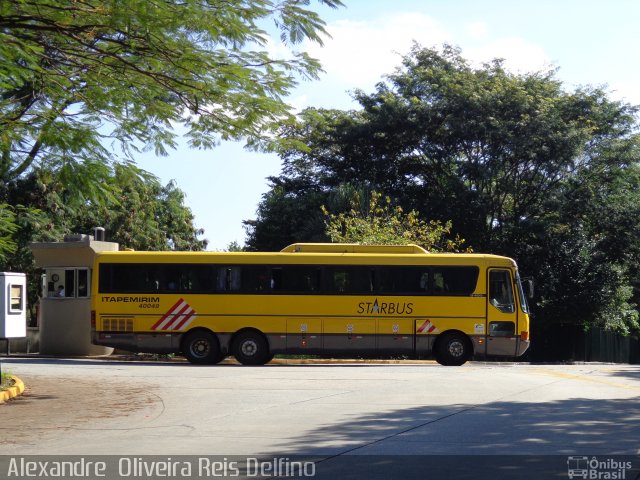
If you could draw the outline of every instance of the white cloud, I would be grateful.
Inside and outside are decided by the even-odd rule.
[[[288,104],[293,108],[293,113],[297,113],[301,112],[304,108],[308,106],[308,96],[304,94],[303,95],[299,95],[295,97],[288,99]]]
[[[464,30],[469,37],[476,40],[482,40],[488,37],[488,28],[487,24],[483,21],[474,21],[476,22],[467,23],[464,28]]]
[[[637,82],[633,80],[628,80],[626,81],[618,81],[606,86],[607,91],[610,92],[612,98],[622,100],[633,105],[640,105],[640,90],[638,89]]]
[[[391,73],[401,64],[401,56],[408,53],[414,40],[424,46],[439,45],[446,41],[448,34],[430,17],[420,13],[399,13],[379,18],[371,21],[340,20],[330,24],[326,27],[332,38],[326,40],[323,47],[316,45],[306,45],[307,51],[314,57],[320,60],[329,77],[347,84],[349,88],[362,88],[367,90],[381,80],[382,75]]]
[[[518,72],[522,73],[542,70],[551,66],[552,62],[546,54],[543,48],[518,37],[503,37],[478,44],[468,48],[463,48],[462,54],[466,58],[478,65],[492,60],[496,58],[500,58],[504,59],[506,68],[514,72]]]
[[[424,14],[415,12],[404,12],[381,17],[368,21],[341,20],[328,24],[327,29],[333,38],[326,40],[324,47],[313,44],[304,46],[309,53],[320,60],[327,73],[325,78],[343,84],[345,89],[361,88],[366,91],[372,88],[384,74],[390,74],[400,65],[402,56],[408,53],[414,41],[425,47],[438,47],[445,43],[461,46],[463,56],[478,65],[496,58],[504,58],[506,67],[515,72],[536,71],[547,68],[552,64],[542,47],[518,37],[495,38],[486,22],[480,20],[467,23],[459,32],[449,32],[433,18]]]
[[[505,58],[505,67],[515,72],[537,71],[550,67],[551,62],[542,47],[519,37],[498,37],[487,23],[481,19],[467,23],[457,30],[449,32],[442,24],[426,14],[417,12],[403,12],[385,15],[369,20],[337,20],[325,26],[331,37],[325,39],[323,46],[306,42],[300,48],[320,61],[326,73],[322,74],[319,81],[302,83],[294,93],[296,97],[294,103],[296,112],[309,105],[331,108],[349,108],[354,104],[348,92],[358,88],[370,93],[384,75],[393,73],[401,65],[402,57],[408,54],[414,41],[424,47],[440,47],[445,43],[461,46],[463,56],[477,66],[497,58]],[[268,45],[269,53],[278,58],[291,57],[290,49],[274,39]]]

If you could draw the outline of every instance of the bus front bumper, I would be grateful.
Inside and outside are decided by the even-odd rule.
[[[530,340],[518,340],[516,350],[516,356],[519,357],[523,355],[529,348],[531,343]]]

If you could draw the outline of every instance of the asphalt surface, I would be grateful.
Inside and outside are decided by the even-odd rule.
[[[394,364],[350,363],[269,365],[262,367],[227,365],[200,367],[178,362],[170,363],[28,358],[2,358],[2,368],[20,377],[26,385],[25,394],[0,406],[0,421],[4,427],[0,442],[0,453],[7,455],[92,455],[313,455],[323,458],[356,455],[640,455],[640,367],[624,365],[545,365],[469,363],[462,367],[443,367],[430,362]]]

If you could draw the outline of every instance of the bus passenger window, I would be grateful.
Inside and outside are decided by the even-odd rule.
[[[216,291],[238,291],[240,288],[240,267],[220,267],[216,269],[216,281],[215,285]]]
[[[347,271],[334,271],[332,277],[332,283],[333,291],[340,293],[345,293],[349,290],[350,286],[350,280],[349,275]]]
[[[314,271],[303,274],[302,278],[301,287],[302,291],[309,292],[316,292],[319,290],[320,280],[320,271],[317,269]]]
[[[271,289],[275,291],[279,291],[283,289],[283,268],[273,268],[271,271]]]
[[[449,290],[447,283],[445,281],[445,277],[442,271],[434,271],[433,276],[433,294],[440,294],[448,292]]]
[[[427,292],[429,288],[429,275],[427,271],[420,276],[419,288],[419,292]]]
[[[318,292],[320,284],[320,268],[313,266],[286,266],[275,268],[271,271],[274,282],[274,289],[282,291],[286,293],[295,293]]]
[[[271,273],[268,267],[264,266],[259,266],[247,265],[241,267],[241,291],[244,293],[268,293],[271,289]]]
[[[490,303],[499,310],[504,313],[513,313],[515,310],[513,291],[510,272],[506,270],[491,270],[489,278],[490,289],[489,293]]]
[[[165,276],[163,285],[164,287],[164,291],[169,293],[178,291],[178,287],[180,283],[179,267],[175,266],[164,266],[164,276]]]

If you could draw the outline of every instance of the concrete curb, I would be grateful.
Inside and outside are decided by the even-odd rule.
[[[14,398],[20,395],[24,392],[25,386],[23,382],[17,377],[10,375],[14,382],[13,386],[6,389],[7,390],[0,391],[0,403],[3,403],[12,398]]]

